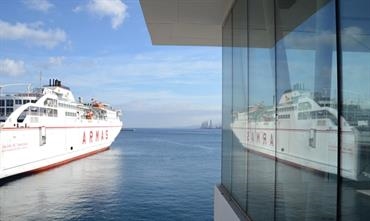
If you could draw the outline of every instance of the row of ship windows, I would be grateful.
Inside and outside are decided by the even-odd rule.
[[[284,114],[286,115],[278,115],[278,119],[289,119],[290,117],[290,115],[288,114]]]
[[[22,123],[28,115],[33,116],[43,116],[52,117],[56,117],[58,116],[58,112],[56,109],[46,108],[33,107],[29,107],[21,113],[17,119],[18,124],[19,123]],[[31,117],[31,121],[32,123],[32,119]]]
[[[25,99],[26,100],[18,99],[14,99],[16,100],[11,99],[8,99],[4,100],[0,100],[0,106],[4,107],[6,106],[11,107],[15,105],[20,105],[30,103],[36,103],[37,100],[33,100]],[[57,107],[57,101],[53,99],[46,99],[44,103],[45,106],[56,107]],[[59,102],[59,106],[62,107],[71,109],[75,109],[76,107],[72,105]]]
[[[310,103],[308,102],[302,102],[304,103],[299,103],[298,108],[298,110],[310,110],[312,107]],[[291,106],[287,107],[280,107],[278,108],[278,112],[284,112],[293,111],[297,109],[296,106]]]
[[[29,110],[34,113],[40,113],[40,115],[56,116],[57,116],[57,111],[56,109],[46,108],[30,107]]]
[[[297,108],[294,106],[290,106],[288,107],[278,108],[278,112],[284,112],[293,111]]]
[[[46,108],[30,107],[23,111],[21,115],[23,115],[24,116],[29,114],[30,115],[45,116],[56,117],[57,115],[57,111],[56,109]],[[9,116],[15,110],[12,108],[0,108],[0,117]]]
[[[36,116],[42,116],[57,117],[58,115],[58,111],[56,109],[48,108],[43,108],[31,106],[22,112],[21,116],[31,115]]]
[[[329,111],[325,110],[321,110],[317,111],[303,112],[298,113],[298,120],[316,119],[329,119],[335,124],[337,124],[337,118],[332,114]]]
[[[336,125],[337,118],[327,110],[318,110],[320,111],[316,111],[302,112],[298,113],[298,120],[319,119],[328,119],[332,120]],[[290,114],[279,114],[278,117],[278,119],[290,119]],[[271,119],[273,119],[272,117]]]
[[[53,107],[57,107],[57,100],[49,98],[48,98],[44,101],[44,105],[46,106]]]
[[[65,112],[65,116],[75,117],[78,115],[76,113],[72,112]]]
[[[20,105],[28,103],[36,103],[36,100],[25,100],[17,99],[15,100],[9,99],[5,100],[0,100],[0,106],[14,106],[14,104],[16,105]]]
[[[316,119],[330,119],[334,122],[336,122],[336,117],[326,110],[321,110],[317,111],[303,112],[298,113],[298,120]],[[278,115],[278,119],[289,119],[290,117],[290,115],[288,114],[284,115]]]
[[[13,108],[0,108],[0,117],[8,116],[13,112]]]
[[[65,108],[71,109],[75,109],[76,107],[73,105],[68,104],[60,102],[59,101],[59,106]]]

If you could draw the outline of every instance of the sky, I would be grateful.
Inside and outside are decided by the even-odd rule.
[[[142,13],[139,0],[71,0],[67,1],[47,0],[0,0],[0,85],[15,83],[31,83],[35,88],[42,84],[48,84],[48,79],[60,79],[64,85],[69,86],[76,97],[83,97],[86,102],[92,98],[109,104],[123,111],[124,127],[139,127],[164,128],[198,126],[205,120],[221,121],[221,102],[222,56],[220,47],[188,46],[153,46]]]

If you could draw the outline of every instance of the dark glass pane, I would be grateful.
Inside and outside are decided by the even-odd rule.
[[[247,154],[245,146],[246,146],[246,124],[247,96],[247,6],[247,0],[236,0],[233,10],[233,69],[232,86],[233,84],[232,93],[232,123],[231,125],[233,133],[232,164],[232,195],[239,204],[241,208],[246,208],[246,166]]]
[[[13,108],[6,108],[6,116],[8,116],[13,112]]]
[[[6,100],[6,106],[13,106],[14,102],[14,100]]]
[[[231,192],[231,161],[232,139],[232,132],[230,127],[232,118],[232,59],[232,14],[231,12],[225,21],[222,32],[223,32],[222,41],[223,46],[222,49],[223,56],[222,93],[222,157],[221,180],[222,184]]]
[[[275,90],[275,86],[274,27],[274,1],[249,0],[248,5],[249,54],[248,56],[249,62],[248,109],[246,110],[248,119],[247,128],[247,144],[248,156],[247,160],[248,164],[247,171],[247,212],[253,220],[274,220],[275,179],[275,142],[273,141],[275,136],[275,122],[274,118],[275,114],[274,104]]]
[[[334,1],[313,1],[301,0],[293,1],[288,5],[286,0],[278,0],[276,9],[277,21],[276,27],[277,41],[276,45],[277,97],[277,124],[276,155],[277,159],[276,178],[276,220],[336,220],[337,180],[337,138],[338,134],[337,119],[337,106],[335,28],[335,6]]]
[[[341,91],[343,98],[342,109],[341,152],[341,174],[342,178],[341,215],[341,220],[369,220],[370,198],[370,86],[370,1],[366,0],[342,0],[340,5],[341,13],[341,27],[342,65],[342,83],[343,87]]]

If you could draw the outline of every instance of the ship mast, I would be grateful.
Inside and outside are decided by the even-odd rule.
[[[39,86],[41,89],[42,85],[42,73],[40,70],[39,75]]]

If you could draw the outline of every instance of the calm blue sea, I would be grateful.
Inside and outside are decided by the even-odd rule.
[[[110,150],[60,167],[37,174],[12,181],[0,186],[0,220],[162,220],[213,220],[213,189],[215,184],[220,183],[221,130],[143,129],[138,129],[134,132],[126,131],[120,133]]]

